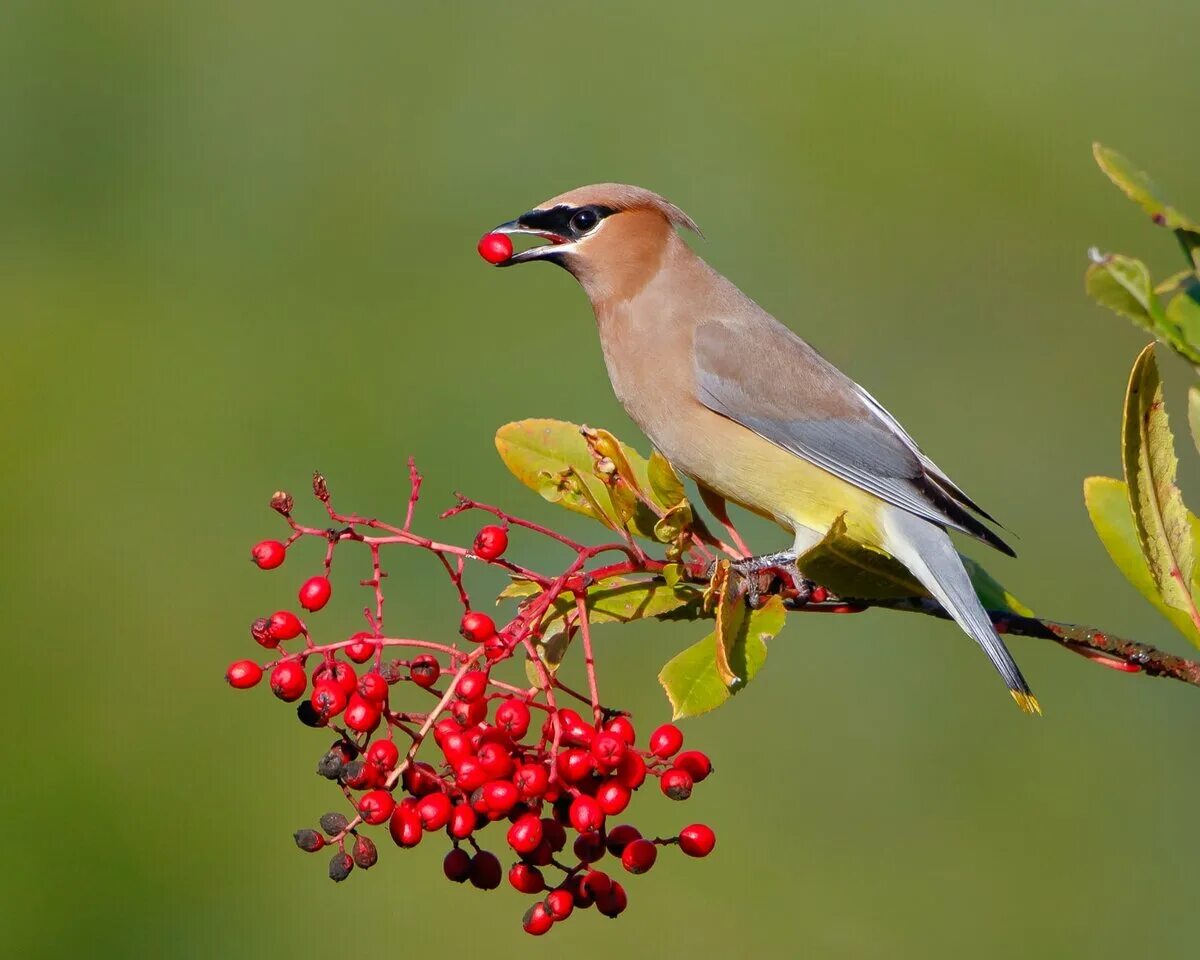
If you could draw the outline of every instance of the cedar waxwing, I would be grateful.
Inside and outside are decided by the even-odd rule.
[[[760,570],[775,569],[796,577],[795,559],[820,540],[840,515],[854,539],[881,549],[903,563],[987,655],[1023,711],[1040,714],[1040,708],[976,594],[946,528],[962,531],[1012,556],[1014,552],[975,515],[994,522],[926,456],[895,419],[863,389],[696,255],[674,229],[700,230],[682,210],[651,191],[628,185],[599,183],[556,196],[493,232],[536,235],[550,242],[511,256],[502,266],[542,259],[562,266],[578,280],[592,303],[611,385],[630,416],[678,471],[693,478],[719,519],[726,523],[723,500],[735,502],[795,533],[791,551],[744,559],[733,565],[752,582]]]

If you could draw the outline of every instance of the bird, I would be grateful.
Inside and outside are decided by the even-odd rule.
[[[727,527],[727,501],[775,522],[794,536],[790,549],[740,559],[732,566],[747,579],[769,568],[800,578],[794,563],[841,518],[850,536],[899,560],[986,654],[1022,711],[1040,715],[1040,706],[981,603],[948,531],[964,533],[1012,557],[1015,552],[984,522],[997,523],[926,456],[897,420],[868,392],[701,258],[681,236],[681,229],[703,236],[692,217],[657,193],[629,184],[599,183],[565,192],[494,228],[491,233],[534,236],[546,242],[505,258],[498,267],[543,260],[564,268],[578,281],[593,307],[605,364],[616,397],[653,445],[680,473],[694,479],[706,504]]]

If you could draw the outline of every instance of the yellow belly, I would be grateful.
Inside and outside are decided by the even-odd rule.
[[[824,534],[839,516],[844,515],[849,535],[861,542],[881,546],[880,516],[883,500],[786,451],[732,421],[706,411],[707,417],[694,418],[687,436],[674,436],[658,447],[676,467],[726,499],[790,530],[802,527]]]

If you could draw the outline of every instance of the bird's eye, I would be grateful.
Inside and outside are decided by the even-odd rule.
[[[578,234],[582,234],[586,233],[595,227],[599,220],[599,218],[595,211],[585,208],[578,211],[573,215],[570,221],[571,228]]]

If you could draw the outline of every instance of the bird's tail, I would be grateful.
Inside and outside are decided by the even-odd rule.
[[[1041,708],[978,598],[962,562],[947,533],[936,525],[900,509],[892,509],[885,521],[885,548],[908,568],[965,632],[977,642],[1004,680],[1014,700],[1023,712],[1041,715]]]

